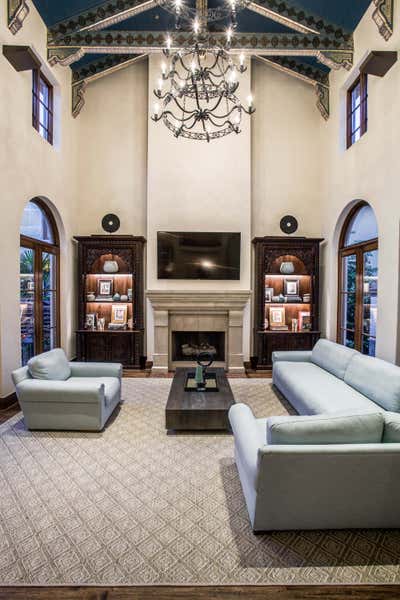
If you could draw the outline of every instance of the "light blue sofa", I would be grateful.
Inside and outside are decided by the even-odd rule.
[[[370,528],[400,528],[400,368],[378,359],[371,358],[327,340],[320,340],[311,352],[276,352],[273,356],[273,383],[298,412],[300,416],[272,417],[265,419],[256,419],[247,405],[237,404],[230,409],[229,416],[235,440],[235,457],[253,531],[313,529]]]
[[[23,413],[26,426],[32,430],[67,430],[98,431],[102,430],[108,419],[121,400],[121,387],[122,365],[115,363],[90,363],[68,362],[63,350],[58,348],[32,358],[25,367],[19,368],[12,373],[18,399]]]

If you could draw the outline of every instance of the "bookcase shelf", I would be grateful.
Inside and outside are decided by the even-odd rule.
[[[77,355],[78,360],[91,361],[121,362],[127,368],[139,367],[139,357],[143,355],[144,341],[144,301],[143,258],[144,238],[125,235],[94,235],[74,237],[78,244],[78,308]],[[109,274],[107,262],[112,262],[114,268],[118,268],[118,272]],[[112,329],[112,327],[121,327],[121,329]]]
[[[255,256],[255,296],[254,319],[254,355],[258,357],[258,366],[263,369],[272,367],[272,352],[280,350],[304,350],[311,349],[320,336],[319,325],[319,250],[322,239],[318,238],[282,237],[266,237],[254,238]],[[274,324],[280,328],[274,330]]]

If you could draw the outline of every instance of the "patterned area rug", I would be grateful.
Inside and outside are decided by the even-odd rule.
[[[124,404],[103,433],[28,432],[20,414],[0,427],[0,584],[190,584],[399,583],[400,531],[348,531],[286,532],[254,536],[251,530],[233,455],[233,438],[227,434],[166,434],[164,427],[164,410],[171,379],[134,379],[123,381]],[[269,381],[232,379],[231,384],[236,400],[248,403],[257,416],[287,414],[288,409],[274,392]]]

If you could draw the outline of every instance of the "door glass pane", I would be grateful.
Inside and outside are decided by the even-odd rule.
[[[376,342],[375,338],[366,336],[363,336],[362,345],[362,353],[371,356],[375,356],[376,352]]]
[[[43,351],[45,352],[50,350],[56,347],[57,343],[57,339],[56,328],[44,328],[43,331]]]
[[[356,255],[352,254],[343,258],[342,269],[343,274],[342,287],[342,291],[347,292],[355,292],[356,288]]]
[[[376,338],[377,310],[378,278],[378,249],[373,251],[365,252],[363,260],[364,264],[363,289],[363,333],[369,335],[363,338],[363,346],[362,350],[364,354],[374,355],[375,351],[375,340],[371,340],[370,336]]]
[[[42,252],[42,264],[43,276],[42,280],[43,290],[56,290],[56,263],[57,257],[53,254],[46,252]]]
[[[355,336],[354,332],[345,330],[343,333],[343,344],[348,347],[354,349],[355,347]]]
[[[35,353],[35,349],[34,345],[35,339],[34,303],[35,297],[34,266],[34,253],[33,249],[21,247],[20,250],[20,312],[21,334],[21,355],[22,365],[26,365],[28,361]]]
[[[355,318],[356,298],[355,294],[342,294],[342,325],[343,329],[347,329],[354,330],[355,326]]]
[[[56,263],[57,257],[50,253],[42,252],[42,288],[43,340],[43,351],[48,351],[56,346],[57,330],[57,304],[56,281]]]

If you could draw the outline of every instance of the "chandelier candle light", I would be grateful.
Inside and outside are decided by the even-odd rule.
[[[231,26],[226,33],[226,47],[212,46],[207,42],[207,35],[203,33],[203,21],[196,15],[192,25],[196,44],[192,47],[171,51],[172,40],[168,35],[164,55],[166,59],[161,66],[161,76],[154,91],[157,100],[154,105],[152,119],[156,122],[162,120],[175,136],[208,141],[225,136],[231,133],[239,133],[243,113],[250,115],[255,112],[252,95],[247,98],[247,107],[243,106],[236,94],[239,85],[238,76],[246,71],[244,54],[240,55],[238,65],[233,61],[229,53],[231,43],[236,22],[236,3],[231,1]],[[182,0],[175,4],[176,16],[180,16],[182,9]]]

